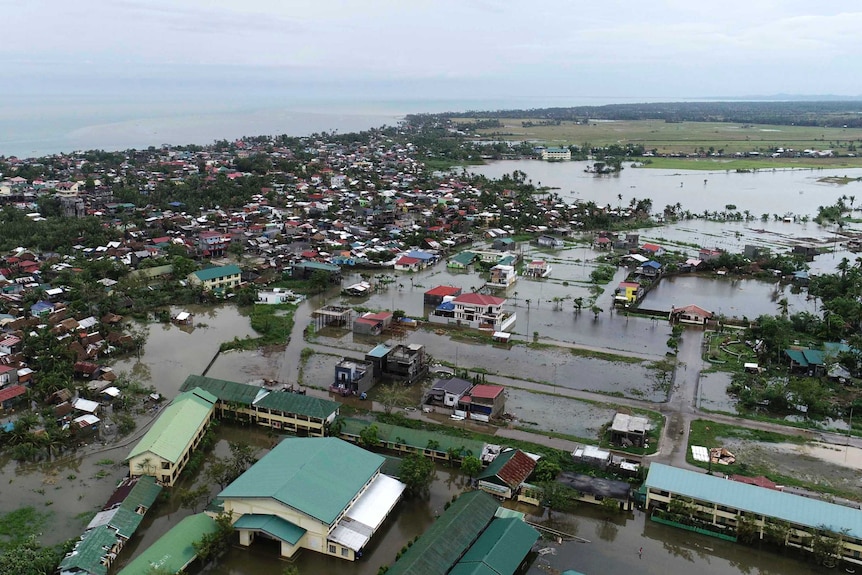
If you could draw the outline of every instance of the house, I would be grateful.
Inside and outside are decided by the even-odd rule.
[[[806,348],[792,348],[784,350],[784,355],[790,360],[790,369],[793,371],[801,371],[811,375],[818,375],[822,373],[825,368],[825,357],[823,352]]]
[[[273,305],[287,303],[298,304],[304,297],[296,294],[290,290],[277,287],[271,290],[258,290],[257,295],[257,303]]]
[[[631,486],[628,482],[600,477],[594,477],[586,474],[567,472],[562,472],[558,478],[558,482],[566,485],[578,494],[577,500],[593,504],[604,505],[606,500],[616,500],[619,510],[632,511],[634,504],[631,495]]]
[[[461,494],[412,545],[408,547],[388,569],[387,575],[513,575],[526,572],[528,557],[539,536],[537,531],[525,523],[522,516],[502,516],[497,501],[485,492],[476,490]]]
[[[819,533],[834,537],[840,542],[839,554],[846,563],[862,565],[862,513],[855,508],[730,480],[698,472],[685,470],[654,462],[650,466],[644,486],[646,493],[646,507],[655,518],[673,507],[673,501],[682,501],[692,509],[692,513],[698,525],[722,533],[733,534],[742,516],[753,526],[756,539],[762,540],[770,527],[778,523],[787,525],[785,545],[802,549],[810,548],[811,538]]]
[[[629,305],[637,303],[644,295],[644,287],[638,282],[634,282],[622,281],[618,286],[614,299],[615,303],[623,305]]]
[[[473,387],[473,389],[459,400],[459,409],[470,413],[471,418],[479,420],[487,420],[501,415],[505,408],[505,395],[503,386],[481,384]]]
[[[201,286],[205,291],[223,290],[240,286],[242,271],[237,265],[228,265],[227,266],[215,267],[196,271],[189,274],[187,278],[191,285]]]
[[[638,416],[620,413],[616,413],[612,422],[611,429],[611,443],[625,447],[631,447],[631,446],[643,448],[645,445],[649,423],[648,417]]]
[[[460,399],[469,392],[473,385],[471,382],[457,377],[453,377],[448,379],[438,379],[433,385],[428,394],[426,402],[441,404],[446,407],[456,408]]]
[[[603,469],[608,467],[612,460],[611,452],[592,445],[587,445],[582,447],[578,447],[572,452],[572,456],[575,461],[586,463],[589,465]]]
[[[465,251],[457,254],[447,261],[447,268],[456,269],[466,269],[479,257],[473,252],[469,251]]]
[[[393,314],[390,312],[379,312],[377,313],[367,312],[356,318],[353,322],[353,332],[357,334],[370,335],[379,335],[390,326],[393,320]]]
[[[750,244],[745,244],[743,252],[744,257],[752,261],[757,260],[764,256],[769,252],[768,248],[763,247]]]
[[[532,473],[537,461],[519,449],[509,449],[501,453],[493,460],[489,466],[477,475],[478,488],[491,494],[507,499],[513,498],[517,493],[520,487]]]
[[[541,159],[545,161],[564,161],[571,160],[571,152],[569,148],[553,147],[542,149],[541,155]]]
[[[224,512],[232,514],[241,545],[249,547],[257,536],[280,542],[280,556],[290,558],[303,549],[351,561],[361,558],[363,551],[400,499],[406,485],[380,472],[385,458],[342,440],[334,438],[286,438],[218,495],[223,502]]]
[[[259,386],[245,384],[195,375],[189,375],[179,390],[186,391],[198,388],[205,390],[217,398],[215,407],[217,415],[224,416],[229,414],[236,420],[304,436],[324,436],[329,426],[339,414],[340,404],[333,401],[284,390],[272,390]]]
[[[12,366],[0,364],[0,388],[2,388],[11,385],[15,385],[19,382],[18,375],[18,369]]]
[[[513,285],[517,280],[517,273],[514,266],[512,265],[497,264],[490,269],[489,280],[486,285],[494,287],[507,288]]]
[[[491,245],[491,249],[498,251],[509,251],[517,247],[517,245],[513,238],[507,237],[502,237],[494,239]]]
[[[422,267],[423,262],[418,258],[407,256],[406,255],[398,258],[394,265],[394,269],[400,271],[419,271]]]
[[[334,381],[329,390],[342,396],[351,395],[362,395],[368,392],[374,384],[373,369],[373,365],[369,362],[347,358],[343,358],[335,367]]]
[[[195,388],[179,395],[168,405],[147,432],[132,449],[126,459],[130,475],[151,475],[164,485],[171,486],[175,483],[190,458],[193,451],[201,441],[215,412],[216,397],[200,388]]]
[[[658,277],[661,273],[661,264],[655,261],[651,260],[642,264],[638,269],[638,273],[646,277]]]
[[[665,252],[664,248],[657,244],[651,243],[644,243],[641,247],[641,251],[654,257],[660,256],[664,254]]]
[[[428,318],[430,322],[434,323],[464,325],[472,328],[493,331],[509,331],[516,321],[516,314],[504,312],[503,307],[507,301],[503,298],[475,293],[463,294],[444,302],[437,307]]]
[[[424,305],[432,306],[436,306],[443,302],[445,297],[456,297],[462,294],[462,289],[458,287],[441,285],[431,289],[425,292],[423,301]]]
[[[717,259],[725,253],[721,250],[716,248],[711,249],[709,248],[703,248],[699,250],[698,259],[704,262],[709,262]]]
[[[549,276],[552,270],[551,266],[545,260],[533,260],[527,264],[524,274],[526,277],[537,278],[545,278]]]
[[[0,389],[0,407],[5,410],[9,409],[22,400],[27,391],[26,387],[22,385],[12,385]]]
[[[564,243],[562,239],[553,236],[547,235],[541,235],[536,239],[536,244],[541,247],[556,249],[560,249],[564,247]]]
[[[411,384],[424,376],[428,369],[428,358],[423,345],[417,344],[406,345],[401,344],[391,347],[384,344],[379,344],[366,353],[365,360],[372,364],[374,378],[379,379],[383,378],[401,381]]]
[[[704,326],[714,317],[713,313],[706,310],[695,305],[690,305],[678,308],[673,307],[668,317],[671,323],[685,323]]]
[[[9,354],[13,354],[21,351],[21,339],[16,336],[9,335],[0,340],[0,355]]]

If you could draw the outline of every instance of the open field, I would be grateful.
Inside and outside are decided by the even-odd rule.
[[[845,150],[850,142],[862,143],[862,128],[828,128],[805,126],[759,125],[744,125],[721,122],[692,122],[670,123],[660,120],[614,121],[591,122],[588,126],[564,121],[560,125],[523,127],[522,123],[530,119],[500,119],[505,127],[477,130],[484,139],[490,137],[516,141],[539,140],[555,145],[582,145],[586,143],[596,146],[615,144],[641,144],[647,149],[656,148],[660,154],[691,153],[700,148],[722,150],[726,154],[778,147],[802,150],[807,148]],[[468,122],[469,120],[458,118],[458,122]]]
[[[824,169],[847,168],[862,168],[862,157],[813,158],[809,157],[797,158],[742,158],[738,159],[730,158],[689,158],[655,157],[644,159],[649,161],[640,166],[647,168],[714,171],[740,171],[802,169],[817,168]],[[843,185],[856,180],[852,178],[830,178],[829,182]]]

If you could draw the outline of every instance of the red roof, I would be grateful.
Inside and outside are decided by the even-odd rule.
[[[493,399],[503,393],[504,389],[502,386],[481,384],[473,387],[470,393],[471,397],[486,399]]]
[[[738,475],[732,475],[730,478],[731,480],[757,486],[777,490],[777,484],[763,476],[749,477]]]
[[[402,256],[396,261],[396,265],[410,265],[418,263],[421,261],[420,259],[408,256]]]
[[[456,297],[453,302],[477,305],[491,305],[491,306],[504,304],[507,301],[503,298],[475,293],[467,293]]]
[[[458,294],[462,291],[459,287],[442,285],[431,289],[425,292],[426,295],[435,296],[453,296]]]
[[[13,385],[0,390],[0,403],[4,402],[22,395],[26,392],[27,388],[21,385]]]
[[[659,245],[651,243],[645,243],[642,248],[645,251],[656,252],[662,249]]]
[[[504,483],[512,488],[517,487],[527,479],[535,468],[537,462],[520,450],[516,450],[516,453],[500,469],[496,474]]]
[[[366,319],[377,321],[382,321],[393,318],[393,313],[389,312],[379,312],[377,313],[371,313],[361,316]]]
[[[673,314],[684,313],[693,313],[699,315],[703,317],[709,318],[713,317],[713,313],[698,306],[694,305],[689,305],[682,307],[678,308],[674,308],[672,311]]]

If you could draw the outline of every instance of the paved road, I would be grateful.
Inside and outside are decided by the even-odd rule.
[[[658,452],[649,459],[685,468],[697,469],[686,462],[690,426],[694,418],[806,438],[842,446],[848,444],[848,436],[836,433],[802,429],[777,423],[752,420],[719,414],[702,412],[697,407],[698,392],[703,364],[701,352],[704,335],[703,331],[692,328],[684,331],[678,354],[678,364],[668,402],[659,404],[637,399],[613,397],[597,393],[527,381],[500,375],[487,375],[486,379],[489,383],[626,407],[648,409],[662,413],[666,420]],[[302,333],[311,320],[312,302],[306,302],[296,311],[294,327],[279,366],[278,379],[283,382],[298,382],[302,348],[309,348],[318,353],[333,354],[364,360],[364,350],[350,349],[305,341]],[[501,437],[537,442],[569,451],[573,450],[576,443],[564,439],[545,438],[541,435],[512,429],[498,429],[496,434]],[[617,354],[621,351],[551,340],[539,340],[551,345]],[[852,436],[849,441],[850,446],[862,448],[862,438]],[[655,355],[626,353],[647,360],[660,359]],[[411,417],[425,419],[420,412],[405,412]],[[328,396],[325,391],[308,391],[315,395]],[[375,410],[382,407],[371,405]]]

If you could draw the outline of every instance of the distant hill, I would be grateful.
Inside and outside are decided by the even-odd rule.
[[[726,122],[748,124],[792,125],[834,127],[862,127],[862,99],[852,100],[835,100],[813,101],[709,101],[623,104],[486,111],[457,112],[435,115],[456,118],[492,119],[497,118],[523,118],[562,121],[605,120],[635,120],[662,119],[669,122],[693,121],[700,122]]]

